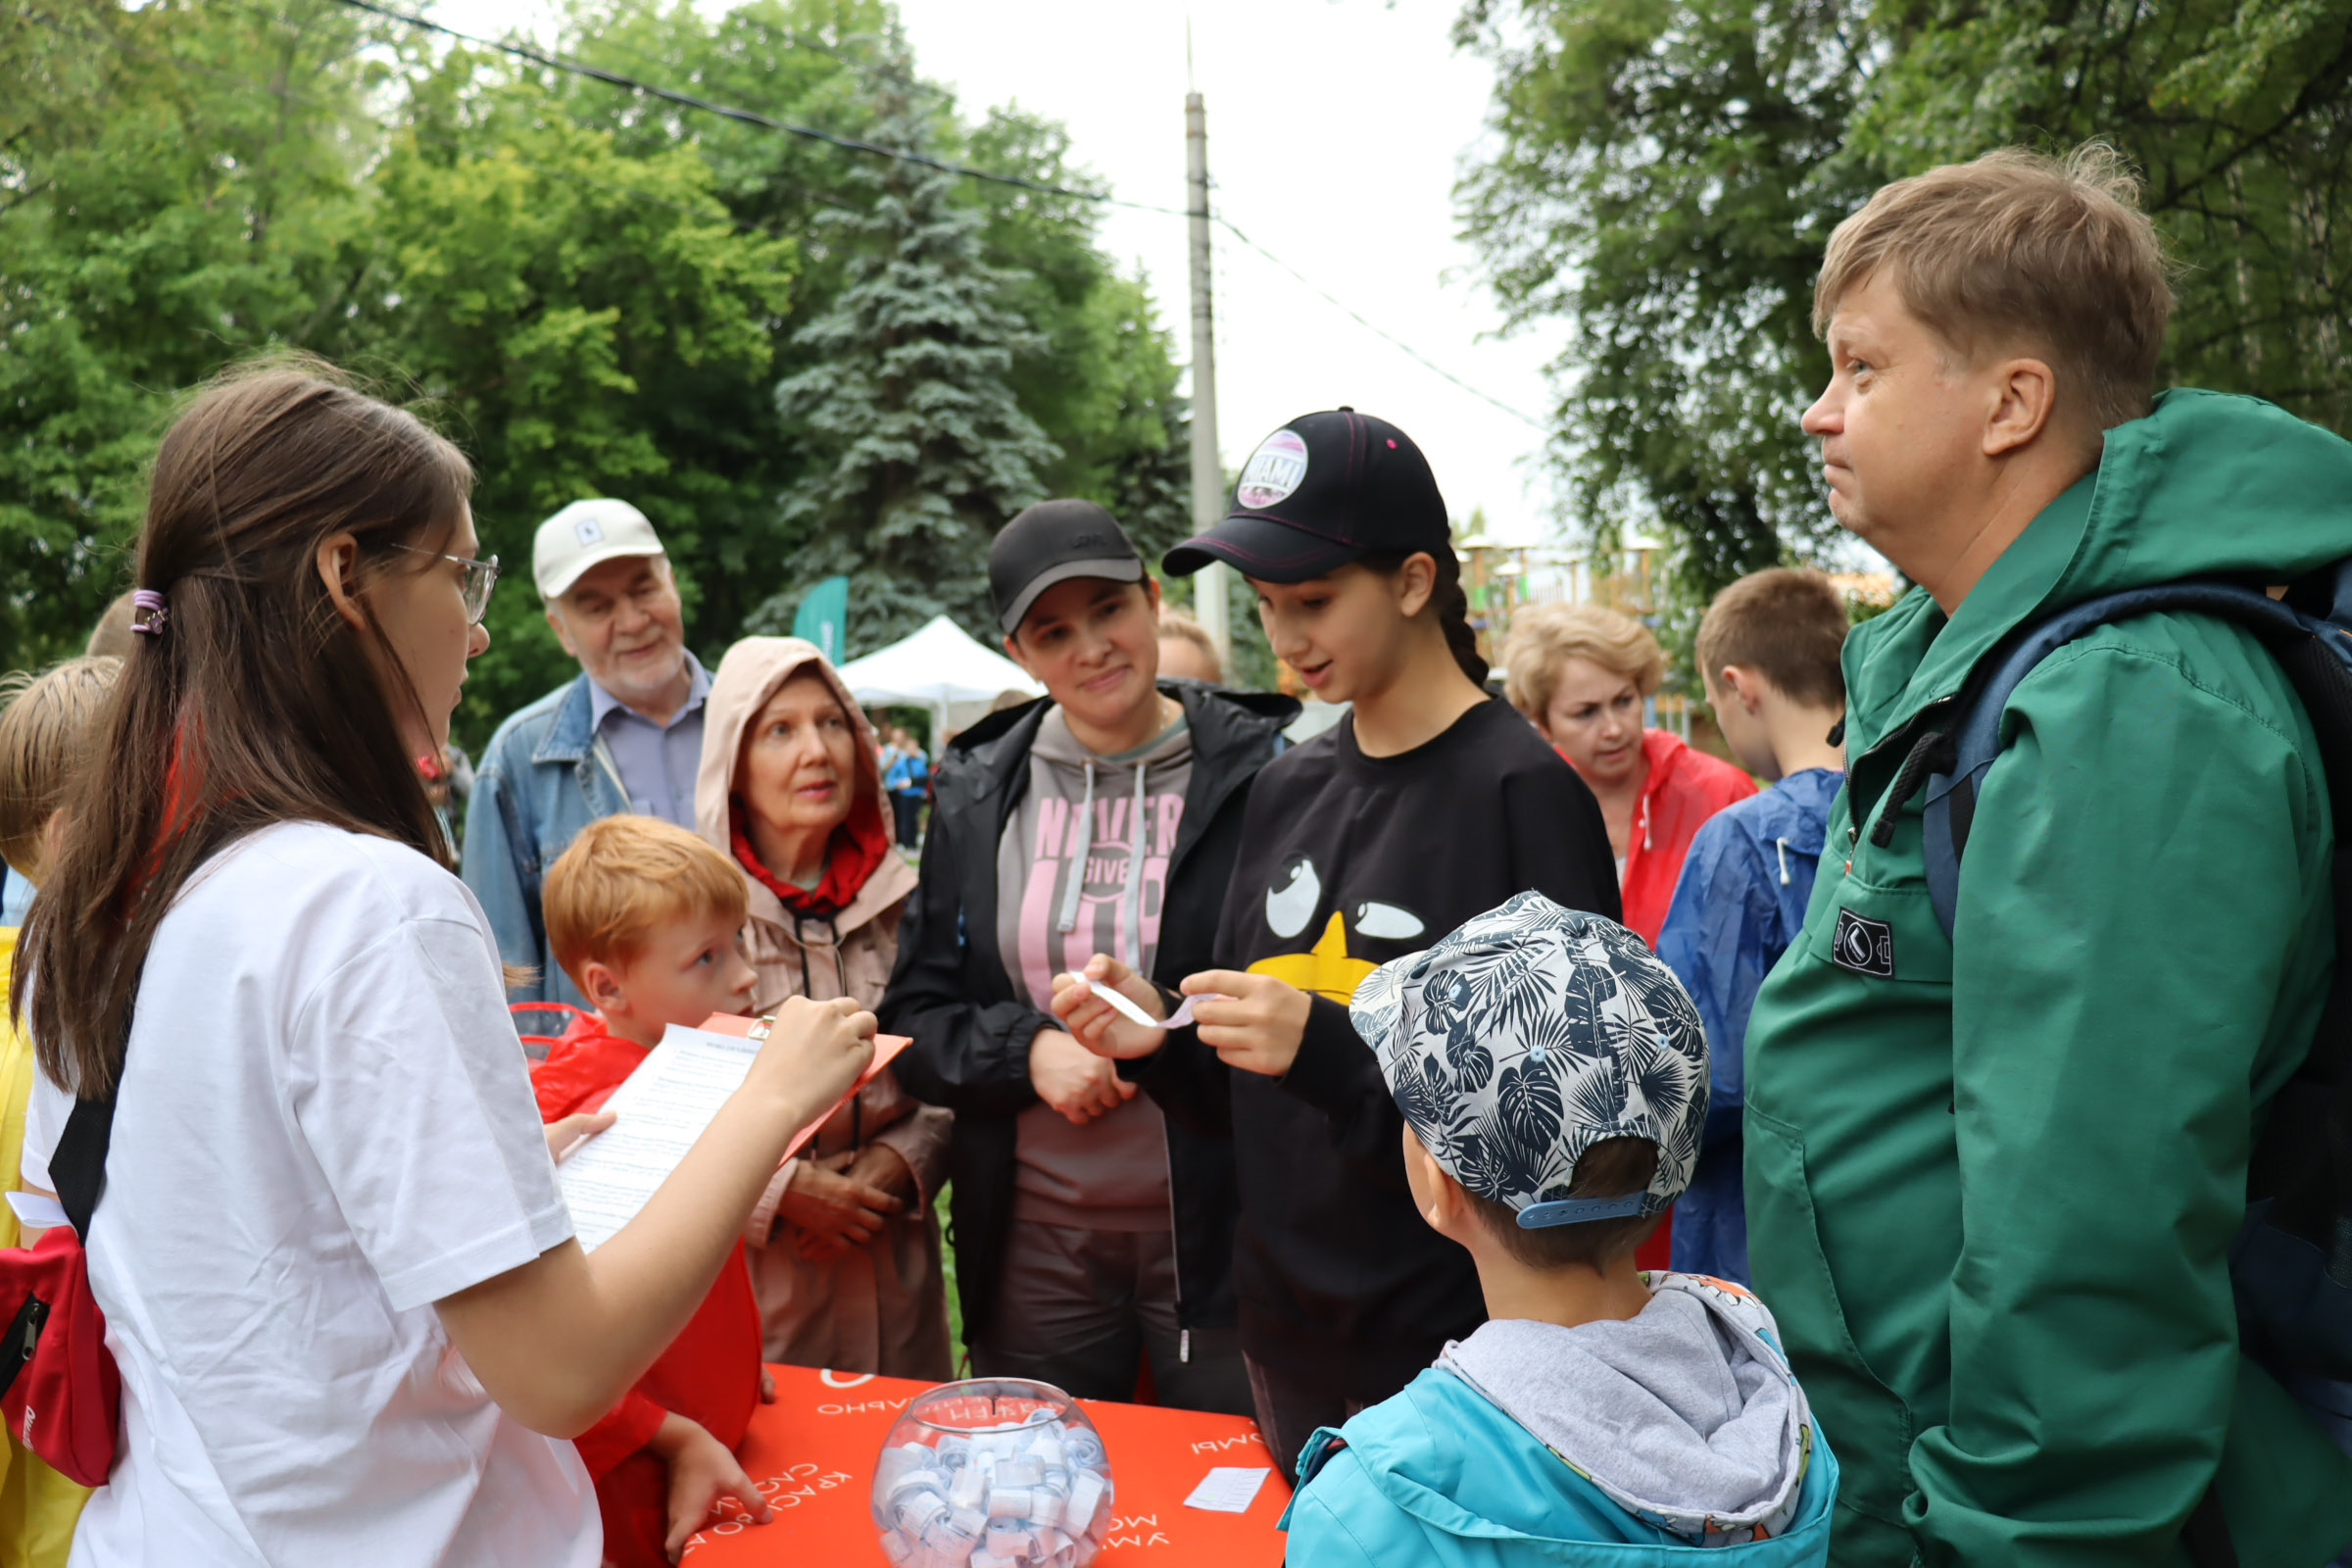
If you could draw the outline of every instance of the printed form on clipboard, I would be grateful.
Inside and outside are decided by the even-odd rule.
[[[617,1115],[612,1128],[574,1147],[558,1165],[559,1181],[582,1249],[592,1251],[632,1220],[704,1132],[719,1108],[744,1082],[764,1039],[751,1035],[759,1020],[718,1013],[697,1028],[669,1025],[661,1043],[614,1092],[603,1107]],[[850,1091],[795,1136],[784,1155],[787,1160],[805,1147],[834,1110],[878,1076],[909,1042],[905,1036],[876,1035],[873,1057]]]

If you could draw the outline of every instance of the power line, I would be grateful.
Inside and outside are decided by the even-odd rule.
[[[489,162],[503,161],[532,173],[607,191],[707,222],[723,222],[735,232],[754,233],[780,240],[798,240],[798,235],[733,216],[714,192],[699,207],[627,185],[538,163],[522,156],[510,140],[485,150],[470,146],[453,134],[412,122],[398,128],[418,140],[463,156]],[[312,108],[329,110],[337,107],[312,94],[221,69],[141,48],[114,35],[74,26],[47,14],[0,5],[0,15],[39,24],[61,35],[82,39],[152,64],[165,65]],[[811,202],[854,213],[865,210],[777,176],[780,183]]]
[[[516,43],[484,38],[368,0],[339,0],[344,5],[588,78],[728,119],[819,141],[846,150],[913,163],[955,175],[1078,200],[1175,217],[1196,217],[1190,212],[979,169],[783,121],[754,111],[726,106]],[[1354,310],[1254,240],[1222,215],[1212,212],[1205,216],[1326,302],[1446,381],[1542,432],[1546,424],[1460,378]]]
[[[984,170],[782,121],[754,111],[722,105],[513,42],[488,39],[368,0],[339,0],[348,7],[557,70],[745,123],[808,138],[845,150],[916,164],[958,176],[1073,199],[1177,217],[1194,217],[1190,212]],[[1457,376],[1328,292],[1216,212],[1203,215],[1327,303],[1443,379],[1540,431],[1546,425]],[[516,157],[515,162],[536,172],[607,188],[652,204],[688,211],[682,204],[573,172],[541,168]],[[42,14],[0,7],[0,12],[107,43],[127,53],[145,54],[121,40],[84,33]],[[730,227],[784,238],[776,229],[729,217]],[[199,71],[272,92],[284,89],[200,67]],[[826,205],[858,210],[805,189],[801,193]]]
[[[1539,430],[1547,429],[1544,423],[1455,375],[1370,320],[1253,240],[1221,215],[1210,217],[1237,239],[1358,323],[1451,384]]]
[[[427,19],[366,0],[340,0],[341,4],[410,25],[532,62],[543,67],[571,74],[726,119],[821,142],[849,151],[919,165],[955,175],[1056,196],[1182,217],[1181,211],[961,165],[908,149],[891,147],[779,120],[754,111],[724,105],[514,42],[483,38]]]

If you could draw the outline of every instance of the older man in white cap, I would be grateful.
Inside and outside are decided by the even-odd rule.
[[[512,1001],[586,1004],[547,951],[540,898],[543,871],[586,823],[611,813],[636,812],[660,816],[691,829],[709,674],[684,645],[681,603],[662,542],[644,514],[622,500],[595,499],[573,502],[539,525],[532,565],[550,627],[583,670],[578,677],[510,716],[495,733],[477,770],[466,822],[462,873],[489,916],[505,961],[535,970],[535,978],[510,992]]]

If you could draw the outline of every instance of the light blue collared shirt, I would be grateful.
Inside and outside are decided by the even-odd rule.
[[[0,928],[21,926],[24,922],[35,890],[32,884],[11,866],[4,872],[5,886],[0,888]]]
[[[695,790],[701,756],[706,701],[713,679],[689,650],[684,657],[693,677],[687,699],[664,724],[657,724],[620,702],[590,676],[591,729],[607,744],[633,811],[662,817],[691,831],[695,828]]]

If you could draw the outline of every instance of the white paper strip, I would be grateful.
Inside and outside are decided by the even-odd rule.
[[[1240,1514],[1248,1511],[1271,1471],[1267,1468],[1213,1467],[1186,1500],[1185,1506],[1202,1510]]]
[[[1157,1029],[1172,1029],[1184,1027],[1194,1022],[1194,1005],[1199,1001],[1228,1000],[1216,994],[1206,993],[1187,998],[1174,1013],[1164,1020],[1153,1018],[1137,1004],[1114,988],[1095,986],[1081,978],[1080,984],[1087,986],[1091,993],[1101,998],[1122,1016],[1142,1027]]]

